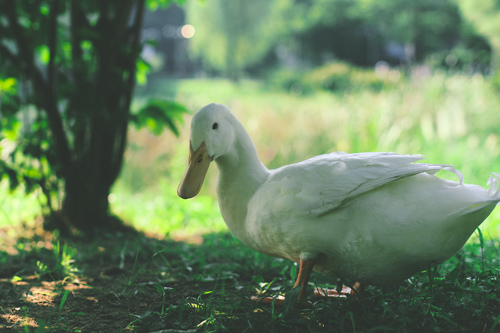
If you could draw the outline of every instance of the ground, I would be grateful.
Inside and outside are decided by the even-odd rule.
[[[53,234],[44,232],[39,226],[31,230],[22,231],[28,235],[19,237],[18,233],[6,227],[1,231],[3,243],[3,261],[0,272],[0,328],[12,328],[37,327],[44,325],[48,328],[55,326],[63,330],[79,330],[83,332],[133,330],[135,321],[148,312],[161,312],[163,301],[163,294],[155,291],[155,283],[167,283],[176,291],[168,295],[174,300],[180,292],[184,297],[190,294],[174,280],[166,276],[166,269],[153,260],[142,260],[150,254],[153,246],[157,249],[171,247],[177,242],[161,240],[157,237],[140,234],[107,236],[100,239],[67,241],[76,249],[70,259],[69,270],[62,275],[58,272],[42,271],[37,264],[44,261],[53,269],[57,269],[57,263],[53,262],[55,238]],[[66,291],[69,291],[63,304],[60,303]],[[141,242],[147,244],[143,249],[139,246]],[[17,237],[7,237],[14,233]],[[185,243],[175,244],[183,247]],[[197,290],[192,296],[198,296]]]
[[[292,304],[279,307],[259,305],[250,299],[253,295],[264,292],[268,295],[291,292],[297,268],[289,261],[269,257],[248,249],[228,233],[190,236],[183,239],[174,239],[137,232],[99,235],[92,238],[80,238],[64,239],[56,234],[44,232],[39,222],[0,229],[0,331],[63,332],[115,332],[126,331],[143,332],[242,331],[290,332],[313,331],[343,332],[348,331],[483,331],[494,332],[500,320],[500,281],[498,269],[498,242],[484,241],[466,246],[464,250],[442,267],[417,274],[400,285],[383,288],[369,287],[359,300],[354,297],[330,300],[316,299],[310,294],[313,308],[307,309]],[[315,286],[334,287],[338,280],[313,273],[310,290]]]

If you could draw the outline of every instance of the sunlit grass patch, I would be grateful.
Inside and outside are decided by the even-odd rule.
[[[30,221],[40,214],[41,214],[41,209],[35,193],[28,195],[24,194],[24,189],[20,187],[13,191],[9,191],[9,184],[5,179],[0,182],[0,227],[5,226],[10,226],[18,224],[21,221]]]
[[[214,197],[206,195],[199,197],[195,200],[184,201],[177,197],[175,184],[168,183],[163,180],[160,183],[159,188],[146,190],[139,193],[131,193],[126,190],[121,190],[118,186],[114,188],[112,195],[112,206],[113,212],[133,225],[139,230],[164,235],[168,235],[175,238],[185,236],[191,234],[204,234],[204,233],[221,231],[225,229],[225,225],[220,214],[217,201]]]

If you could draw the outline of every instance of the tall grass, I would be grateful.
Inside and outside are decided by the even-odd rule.
[[[158,80],[142,92],[143,95],[173,96],[194,112],[210,102],[222,103],[229,107],[241,121],[256,144],[260,159],[269,169],[303,160],[316,155],[339,150],[351,153],[367,151],[391,151],[404,154],[423,154],[426,162],[453,164],[464,174],[466,182],[484,185],[491,171],[500,172],[500,94],[489,81],[479,76],[437,74],[432,76],[418,77],[400,82],[392,88],[377,92],[366,90],[338,93],[320,91],[304,96],[271,89],[263,82],[243,81],[237,84],[224,80],[186,80],[175,82]],[[212,165],[199,198],[186,201],[177,198],[175,192],[187,162],[190,117],[187,117],[180,139],[168,133],[158,137],[142,132],[132,132],[125,166],[122,176],[114,190],[117,199],[113,205],[114,211],[143,228],[160,232],[178,232],[186,227],[191,230],[211,229],[220,230],[225,228],[216,208],[215,189],[216,168]],[[500,234],[500,213],[498,208],[485,224],[487,234],[496,235]],[[453,175],[442,175],[453,179]]]

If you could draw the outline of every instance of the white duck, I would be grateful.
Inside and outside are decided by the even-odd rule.
[[[298,300],[306,300],[306,288],[311,270],[359,281],[353,288],[358,291],[366,284],[391,284],[445,261],[459,251],[473,232],[492,211],[500,200],[500,175],[489,176],[489,191],[477,185],[464,184],[461,173],[448,165],[413,163],[424,158],[419,155],[401,155],[393,153],[370,153],[348,154],[341,152],[326,154],[270,171],[259,161],[255,146],[241,124],[228,108],[219,104],[208,104],[192,118],[189,163],[178,189],[178,196],[187,199],[198,194],[211,161],[215,161],[218,167],[217,194],[222,215],[230,231],[248,247],[268,255],[288,259],[300,264],[296,286],[302,286]],[[445,180],[433,176],[439,170],[447,170],[456,174],[461,182]]]

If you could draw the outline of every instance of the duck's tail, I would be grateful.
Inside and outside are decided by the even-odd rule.
[[[492,172],[487,182],[487,185],[489,185],[488,194],[492,199],[493,201],[497,201],[500,202],[500,174]]]

